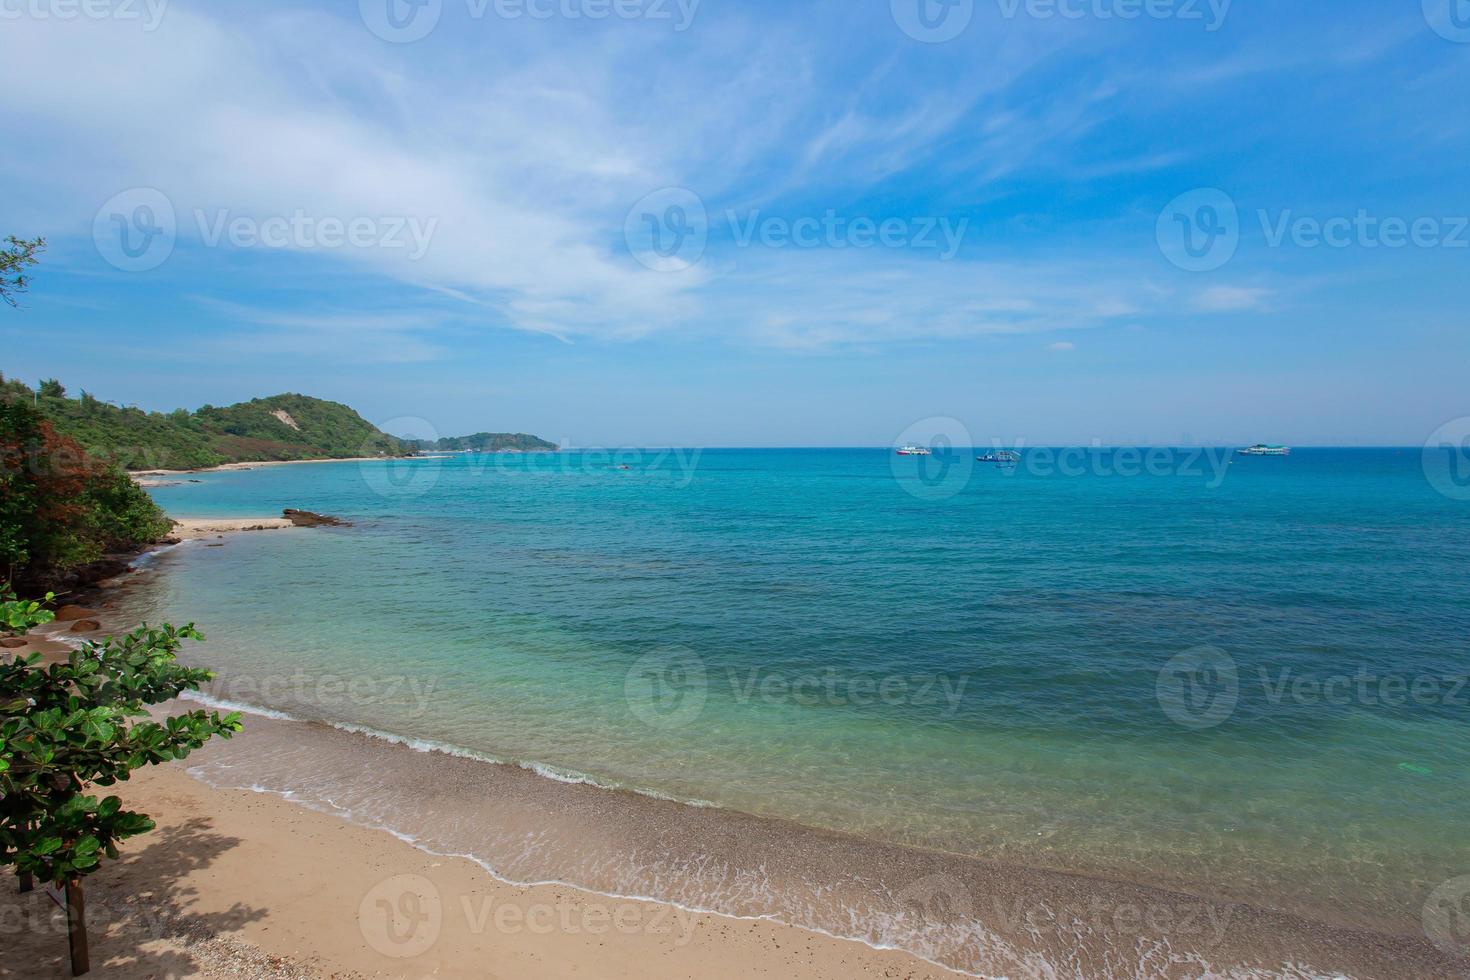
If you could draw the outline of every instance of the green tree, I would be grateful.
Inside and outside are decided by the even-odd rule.
[[[66,389],[59,380],[54,378],[42,380],[39,386],[39,393],[41,397],[54,398],[64,398],[66,395]]]
[[[27,290],[31,281],[25,270],[38,262],[36,256],[46,248],[45,238],[25,240],[12,235],[6,239],[6,248],[0,248],[0,300],[13,307],[17,305],[17,295]]]
[[[196,710],[154,721],[145,708],[197,689],[212,676],[208,671],[180,666],[175,657],[184,640],[204,638],[192,625],[182,627],[141,628],[73,651],[65,662],[41,666],[39,653],[0,664],[0,866],[13,866],[25,881],[32,875],[66,890],[73,975],[89,970],[82,879],[98,870],[103,858],[118,858],[117,843],[155,827],[148,815],[125,809],[116,795],[101,799],[86,792],[90,785],[111,786],[126,779],[138,768],[184,758],[215,735],[228,738],[240,729],[239,715]]]

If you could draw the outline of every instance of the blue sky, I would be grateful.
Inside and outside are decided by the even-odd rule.
[[[0,371],[29,380],[53,375],[112,400],[165,410],[294,390],[348,402],[376,423],[414,417],[441,434],[512,428],[575,445],[886,445],[924,418],[957,419],[977,442],[1418,444],[1448,419],[1470,414],[1466,285],[1470,280],[1470,11],[1463,0],[1299,4],[1180,0],[877,0],[767,3],[762,0],[389,0],[304,4],[120,0],[78,17],[59,0],[0,3],[2,234],[45,235],[52,244],[20,311],[0,310]]]

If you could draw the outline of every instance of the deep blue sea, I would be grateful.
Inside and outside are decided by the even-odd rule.
[[[1416,929],[1427,895],[1470,867],[1470,503],[1438,490],[1417,449],[1298,450],[1286,458],[1233,457],[1227,450],[1028,450],[1015,468],[975,462],[972,453],[898,458],[891,449],[640,451],[330,463],[199,474],[152,493],[175,516],[255,516],[295,506],[345,517],[354,528],[235,535],[216,548],[193,542],[165,555],[142,609],[154,618],[195,619],[210,638],[196,657],[218,671],[216,697],[523,764],[550,775],[1005,862],[1165,886],[1384,929]]]

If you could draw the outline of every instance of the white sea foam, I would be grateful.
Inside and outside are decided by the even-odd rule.
[[[718,808],[718,804],[706,800],[681,798],[649,789],[602,780],[588,774],[535,761],[505,759],[443,741],[402,735],[355,723],[326,721],[328,725],[341,731],[399,745],[421,753],[437,753],[493,765],[512,766],[532,772],[539,776],[561,783],[587,785],[612,791],[625,791],[651,798],[702,808]],[[181,698],[198,702],[219,710],[245,713],[278,720],[303,722],[311,720],[296,715],[248,703],[218,698],[203,692],[183,692]]]
[[[218,710],[246,713],[277,720],[292,721],[304,721],[302,719],[284,712],[232,700],[217,698],[203,692],[186,691],[179,695],[181,699],[197,702]]]

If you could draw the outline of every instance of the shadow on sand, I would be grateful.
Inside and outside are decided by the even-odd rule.
[[[135,848],[84,881],[93,976],[112,978],[176,978],[217,971],[241,946],[226,937],[248,923],[260,919],[264,912],[239,903],[222,912],[201,913],[193,907],[198,893],[187,880],[240,841],[212,832],[209,819],[197,818],[153,832],[135,841]],[[65,913],[42,887],[28,894],[18,894],[16,878],[6,873],[0,888],[0,977],[55,978],[70,977]]]

